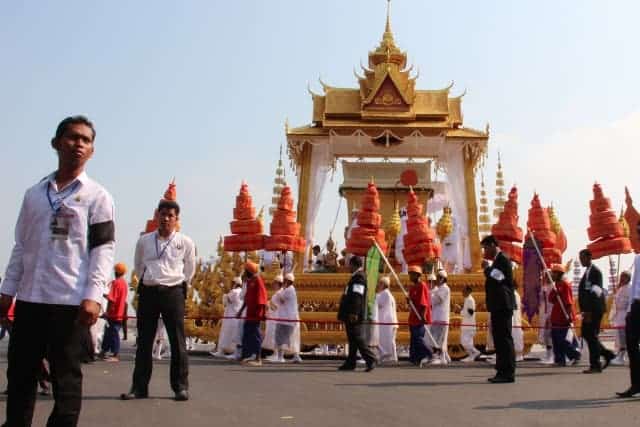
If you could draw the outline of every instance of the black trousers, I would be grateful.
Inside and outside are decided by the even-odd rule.
[[[161,314],[167,333],[171,350],[170,375],[171,388],[175,392],[188,389],[188,357],[186,349],[184,326],[185,302],[184,290],[182,286],[150,286],[140,285],[139,290],[139,296],[137,316],[137,328],[138,332],[136,356],[133,377],[132,389],[142,394],[148,394],[148,385],[150,381],[152,372],[152,352],[158,324],[158,320]]]
[[[349,348],[348,356],[345,364],[346,366],[355,367],[356,365],[357,352],[359,351],[362,357],[368,365],[370,365],[376,362],[376,357],[367,344],[364,337],[363,325],[359,322],[351,323],[353,322],[345,322],[345,328],[348,340]]]
[[[17,301],[15,307],[15,317],[10,338],[8,354],[8,391],[5,427],[31,426],[35,405],[38,378],[41,374],[43,358],[47,358],[50,365],[50,375],[55,403],[47,423],[47,427],[70,426],[77,426],[81,408],[82,392],[82,376],[81,367],[82,349],[80,341],[81,335],[88,327],[77,324],[78,306],[41,304]]]
[[[626,345],[629,359],[630,367],[631,387],[636,390],[640,390],[640,351],[639,347],[640,341],[640,300],[634,300],[632,303],[630,312],[627,314],[625,327],[626,335]]]
[[[496,363],[495,367],[497,377],[507,378],[511,379],[515,377],[516,361],[514,343],[512,335],[512,320],[513,312],[509,310],[501,311],[491,312],[491,332],[493,337],[496,354]]]
[[[600,357],[603,355],[608,358],[616,357],[614,353],[603,346],[598,337],[600,330],[600,326],[603,313],[598,311],[597,312],[583,313],[582,332],[582,336],[587,343],[589,351],[589,355],[590,367],[593,369],[601,369],[601,364]]]

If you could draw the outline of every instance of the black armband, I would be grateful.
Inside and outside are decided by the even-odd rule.
[[[115,227],[113,221],[107,221],[105,222],[93,224],[89,226],[88,237],[88,241],[89,251],[97,247],[114,241],[115,239]]]
[[[467,309],[469,315],[473,315],[474,314],[474,310],[470,308]]]

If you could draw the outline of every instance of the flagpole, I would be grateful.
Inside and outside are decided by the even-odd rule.
[[[408,293],[402,284],[397,274],[384,253],[381,249],[377,241],[373,240],[375,246],[387,266],[392,274],[397,284],[407,299],[411,310],[415,313],[418,318],[424,323],[424,320],[411,300]],[[438,345],[430,332],[428,328],[425,327],[425,331],[432,343],[434,347],[437,347]]]

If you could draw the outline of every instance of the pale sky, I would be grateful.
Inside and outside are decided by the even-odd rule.
[[[306,89],[308,81],[318,91],[318,75],[332,85],[356,87],[352,70],[379,43],[384,27],[386,0],[151,1],[121,2],[44,1],[0,2],[0,54],[3,62],[0,83],[0,124],[3,152],[0,162],[5,207],[0,213],[0,271],[4,271],[12,245],[15,222],[24,190],[55,169],[56,158],[48,143],[58,122],[68,114],[87,114],[97,127],[96,152],[87,171],[114,195],[117,212],[117,258],[131,264],[135,242],[172,176],[176,178],[184,232],[193,237],[202,255],[214,254],[218,236],[228,234],[234,200],[242,180],[248,181],[257,206],[269,205],[279,147],[284,141],[284,122],[287,117],[293,127],[309,123],[312,103]],[[392,26],[397,43],[421,72],[418,89],[439,89],[454,80],[453,96],[467,89],[463,104],[465,125],[478,128],[491,123],[490,155],[485,172],[492,194],[497,149],[502,153],[507,183],[519,186],[521,226],[525,221],[533,190],[538,191],[544,204],[553,202],[569,238],[569,258],[587,243],[588,204],[594,180],[602,183],[616,210],[624,203],[624,186],[628,184],[640,207],[640,183],[635,177],[640,127],[638,28],[639,1],[464,1],[392,0]],[[338,203],[339,174],[327,188],[317,230],[322,241],[327,237]]]

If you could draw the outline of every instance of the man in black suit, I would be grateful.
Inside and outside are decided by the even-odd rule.
[[[616,356],[613,352],[605,348],[601,343],[598,337],[602,317],[606,309],[606,305],[605,296],[603,288],[603,277],[601,271],[592,262],[592,253],[587,249],[583,249],[579,254],[581,265],[586,268],[585,272],[579,284],[578,295],[579,304],[582,315],[582,336],[587,342],[589,350],[589,357],[590,365],[589,369],[584,370],[583,373],[588,374],[599,373],[608,366],[610,362]],[[606,360],[602,365],[600,360],[601,356]]]
[[[338,320],[344,322],[349,346],[348,356],[345,362],[338,369],[342,371],[354,370],[356,366],[356,358],[358,350],[366,363],[366,372],[373,370],[376,363],[376,357],[366,344],[362,323],[365,318],[365,312],[367,289],[367,281],[363,269],[363,262],[361,258],[357,256],[352,256],[349,260],[349,265],[352,275],[341,298],[338,314]]]
[[[484,252],[484,259],[482,265],[486,279],[485,283],[486,305],[491,317],[491,330],[496,351],[496,376],[487,380],[492,383],[515,383],[515,375],[516,361],[514,345],[512,334],[512,318],[515,305],[514,284],[513,280],[511,260],[499,250],[498,243],[494,236],[488,235],[480,242]],[[493,260],[492,264],[488,260]]]

